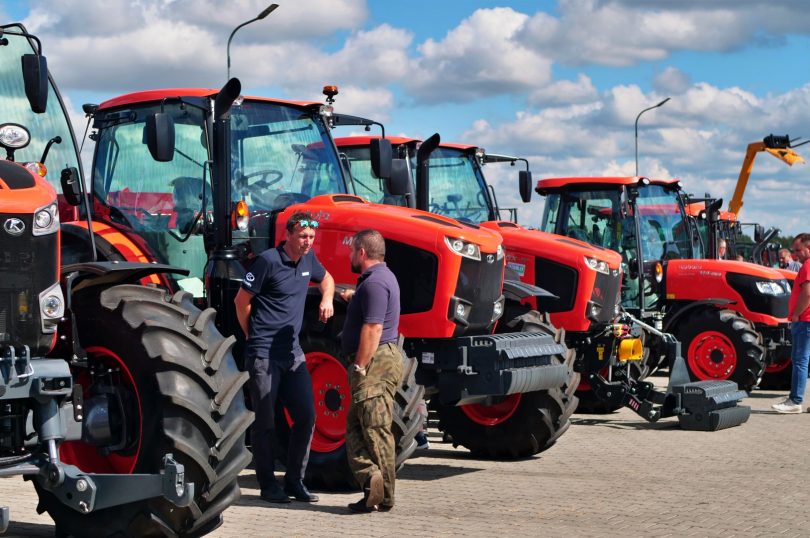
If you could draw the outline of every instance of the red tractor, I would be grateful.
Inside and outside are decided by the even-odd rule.
[[[200,89],[155,90],[124,95],[84,109],[92,116],[96,146],[92,182],[92,230],[101,257],[111,260],[148,260],[188,267],[189,276],[160,275],[159,286],[189,291],[197,302],[215,307],[221,332],[242,339],[232,303],[253,253],[279,243],[286,220],[298,209],[313,212],[320,223],[315,250],[339,285],[352,286],[357,278],[349,272],[350,237],[368,225],[377,228],[387,240],[387,263],[399,280],[403,300],[400,327],[409,359],[397,403],[398,464],[415,450],[414,436],[422,424],[416,408],[423,394],[454,412],[457,404],[481,405],[482,410],[506,399],[520,402],[513,409],[520,422],[507,430],[457,413],[448,423],[447,432],[473,451],[492,457],[523,457],[551,447],[569,425],[566,407],[547,395],[567,383],[573,374],[565,361],[566,348],[550,334],[491,335],[504,306],[503,274],[505,262],[499,234],[422,212],[372,204],[357,196],[348,184],[330,133],[330,124],[341,121],[330,106],[240,95],[239,80],[233,79],[220,90]],[[344,305],[336,305],[336,316],[325,325],[318,320],[316,290],[307,309],[301,339],[313,379],[318,416],[306,480],[330,487],[352,482],[345,456],[344,432],[349,392],[346,380],[347,358],[340,353],[339,336],[345,314]],[[74,258],[86,251],[88,222],[77,220],[62,225],[67,241],[63,256]],[[390,147],[383,144],[375,150],[379,167],[391,167]]]
[[[691,378],[699,380],[732,380],[749,392],[758,382],[767,363],[766,353],[783,340],[790,286],[781,273],[772,269],[743,262],[702,258],[700,235],[693,218],[687,215],[685,208],[687,200],[677,180],[656,180],[643,177],[578,177],[545,179],[538,182],[537,192],[547,197],[541,224],[543,230],[580,239],[621,253],[626,267],[622,293],[622,306],[635,316],[653,326],[676,335],[683,345]]]
[[[244,446],[244,434],[253,418],[238,395],[247,377],[237,367],[231,352],[233,340],[223,337],[213,324],[214,310],[199,310],[184,291],[174,294],[138,284],[143,277],[184,270],[158,264],[97,262],[88,248],[86,264],[60,265],[61,234],[57,195],[44,162],[53,146],[60,160],[79,165],[74,136],[36,38],[19,25],[0,25],[1,118],[15,122],[0,124],[0,144],[7,154],[0,162],[0,352],[0,471],[4,477],[20,475],[33,482],[39,496],[38,512],[49,512],[60,536],[201,536],[220,526],[222,512],[240,497],[237,475],[251,460]],[[75,167],[62,172],[63,203],[79,204],[83,201]],[[8,526],[8,509],[0,510],[0,531]]]
[[[498,330],[508,331],[527,318],[541,318],[537,311],[548,312],[555,326],[564,328],[565,343],[576,351],[574,368],[584,376],[579,392],[588,410],[614,410],[624,405],[630,406],[646,419],[656,420],[662,416],[682,415],[684,427],[693,427],[685,416],[690,412],[674,407],[652,407],[663,402],[664,395],[655,392],[650,384],[638,382],[647,374],[640,340],[630,334],[619,311],[619,294],[621,278],[621,257],[612,251],[594,247],[584,242],[522,227],[513,222],[500,220],[500,212],[494,191],[485,181],[482,168],[485,163],[526,161],[519,158],[486,153],[476,146],[440,143],[435,135],[423,143],[419,140],[397,137],[390,138],[400,162],[394,169],[404,172],[388,183],[414,187],[410,180],[415,174],[415,192],[404,187],[397,188],[407,193],[403,196],[393,196],[385,182],[374,175],[370,162],[370,146],[377,137],[348,137],[336,139],[336,143],[352,174],[351,181],[369,197],[398,205],[412,205],[497,231],[504,239],[508,271],[515,280]],[[531,190],[531,176],[528,170],[519,172],[519,182],[524,201],[528,201]],[[732,411],[740,422],[729,421],[725,427],[738,424],[747,418],[746,410]],[[696,402],[691,402],[693,414],[704,414],[712,405],[697,411]],[[686,378],[675,376],[672,387],[688,382]],[[508,420],[508,414],[504,413],[499,420]],[[736,394],[736,387],[724,386]],[[668,350],[670,354],[678,354],[674,348]]]

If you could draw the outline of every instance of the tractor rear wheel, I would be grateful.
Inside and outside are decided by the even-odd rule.
[[[324,489],[354,489],[358,486],[349,467],[345,443],[346,421],[350,399],[347,368],[348,362],[336,341],[328,336],[305,335],[301,336],[301,344],[307,359],[307,366],[312,378],[316,417],[315,428],[305,478],[307,485]],[[415,435],[421,430],[422,417],[417,408],[424,395],[424,387],[415,383],[416,360],[401,353],[404,358],[402,379],[395,396],[392,428],[396,439],[396,464],[399,469],[413,453],[416,447]],[[278,435],[280,460],[285,461],[289,431],[285,413],[279,412],[276,420]]]
[[[765,355],[761,335],[756,332],[752,323],[732,310],[704,308],[679,321],[673,332],[682,344],[681,352],[686,361],[690,376],[694,380],[730,380],[736,382],[740,388],[749,392],[755,387],[764,370]]]
[[[573,351],[568,350],[565,355],[556,355],[552,360],[559,364],[567,364],[569,368],[569,378],[567,383],[559,388],[505,396],[497,398],[490,405],[476,404],[460,406],[452,406],[435,403],[431,406],[438,412],[440,430],[450,438],[455,446],[462,445],[478,456],[500,460],[523,458],[539,453],[551,447],[570,425],[570,417],[576,408],[578,400],[574,393],[579,381],[579,374],[573,371]],[[522,332],[540,332],[559,343],[560,335],[538,311],[530,311],[501,325],[505,328]]]
[[[176,461],[184,465],[186,481],[195,483],[194,498],[189,507],[180,508],[163,498],[143,500],[83,514],[68,507],[52,494],[37,485],[40,513],[47,511],[54,520],[58,535],[135,537],[152,536],[201,536],[220,526],[222,512],[240,497],[237,475],[250,463],[251,456],[244,443],[245,432],[253,420],[253,414],[246,410],[241,390],[249,375],[238,370],[231,352],[234,339],[223,337],[216,328],[214,309],[201,311],[193,305],[191,295],[182,291],[170,296],[156,288],[133,285],[118,285],[97,293],[91,288],[74,296],[73,309],[81,343],[87,352],[89,369],[79,372],[77,378],[88,397],[96,390],[111,390],[122,399],[127,432],[111,453],[86,443],[69,441],[60,446],[61,459],[88,472],[128,474],[133,473],[158,474],[164,454],[172,453]]]

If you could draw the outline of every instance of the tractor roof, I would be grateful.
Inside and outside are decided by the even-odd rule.
[[[539,180],[536,188],[537,192],[562,189],[569,187],[590,186],[606,185],[606,187],[617,186],[633,185],[639,182],[644,176],[614,177],[607,177],[596,176],[592,177],[575,177],[547,178]],[[676,179],[656,179],[648,178],[651,184],[674,185],[678,185],[680,180]]]
[[[367,136],[360,136],[338,137],[334,138],[334,141],[337,147],[362,146],[368,146],[371,140],[379,139],[382,137],[375,135],[371,135]],[[406,144],[414,142],[420,142],[419,139],[405,137],[389,136],[385,138],[390,141],[392,145]]]
[[[99,109],[101,110],[123,106],[160,101],[164,99],[175,97],[199,97],[201,98],[215,96],[219,90],[215,89],[199,88],[171,88],[167,89],[148,90],[130,93],[115,97],[100,104]],[[294,101],[262,97],[244,96],[248,100],[273,102],[277,103],[307,107],[308,106],[318,105],[321,103],[306,101]]]

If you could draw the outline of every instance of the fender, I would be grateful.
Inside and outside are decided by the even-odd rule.
[[[503,294],[507,300],[513,300],[519,302],[530,297],[541,297],[553,299],[559,299],[558,296],[540,287],[519,280],[505,279],[503,286]]]
[[[737,303],[735,301],[719,298],[710,298],[691,302],[685,306],[675,311],[673,315],[667,317],[663,327],[663,332],[668,333],[673,326],[682,318],[685,313],[690,312],[700,307],[707,306],[724,305],[732,305]]]
[[[185,276],[190,273],[187,269],[161,264],[133,262],[92,262],[67,265],[62,267],[62,278],[65,289],[65,296],[69,306],[70,298],[74,292],[94,286],[113,286],[128,283],[135,283],[148,276],[157,274],[170,273],[180,274]]]

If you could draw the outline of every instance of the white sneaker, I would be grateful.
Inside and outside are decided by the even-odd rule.
[[[779,413],[788,414],[796,414],[804,412],[801,404],[797,404],[788,399],[787,401],[777,404],[773,404],[772,408]]]

